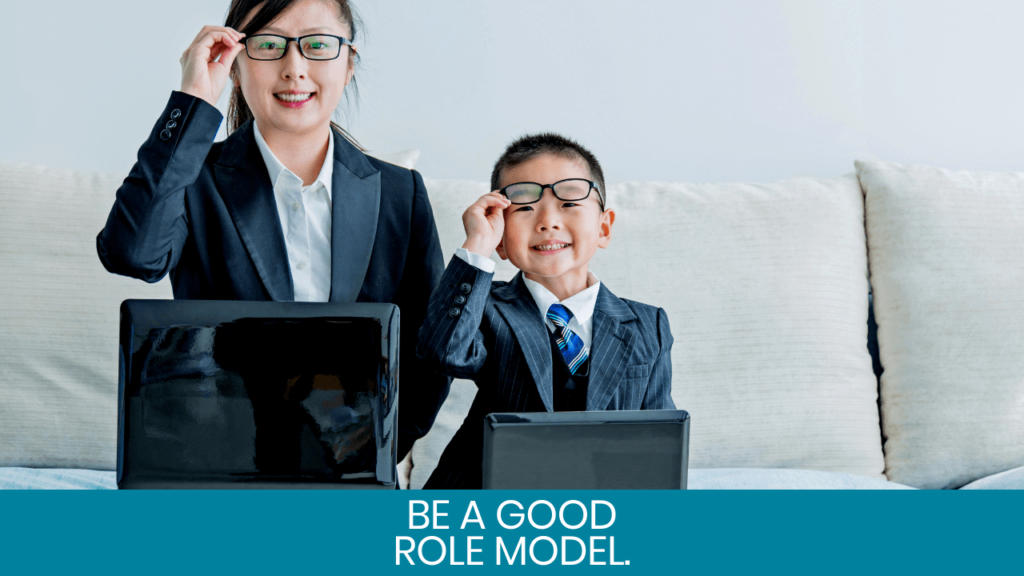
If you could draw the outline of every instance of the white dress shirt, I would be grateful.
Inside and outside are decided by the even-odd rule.
[[[600,286],[600,281],[593,273],[588,272],[586,289],[562,301],[542,285],[523,276],[523,282],[536,303],[542,318],[550,332],[554,333],[556,329],[555,325],[547,318],[547,312],[552,304],[559,303],[566,307],[573,315],[567,327],[578,336],[589,351],[593,335],[593,315]],[[488,258],[471,252],[464,248],[459,248],[456,252],[456,256],[471,265],[485,272],[494,272],[494,262]]]
[[[328,141],[327,155],[317,179],[310,186],[304,186],[301,179],[281,163],[271,150],[254,121],[254,132],[257,145],[264,160],[270,177],[283,233],[293,282],[294,301],[328,302],[331,288],[332,186],[334,141],[332,134]]]

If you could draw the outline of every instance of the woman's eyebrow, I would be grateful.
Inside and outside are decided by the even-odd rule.
[[[326,27],[315,27],[302,30],[299,32],[299,36],[305,35],[309,33],[316,33],[318,32],[331,33],[331,29]],[[268,26],[261,29],[257,34],[268,32],[284,36],[288,36],[285,32],[276,28]]]

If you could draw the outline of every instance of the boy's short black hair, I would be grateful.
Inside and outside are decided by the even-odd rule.
[[[606,191],[602,169],[597,159],[591,152],[575,141],[554,133],[547,132],[543,133],[525,135],[512,142],[495,164],[491,177],[491,190],[499,190],[503,170],[513,167],[542,154],[551,154],[572,160],[578,160],[587,167],[592,179],[596,183],[599,204],[603,212],[606,202]]]

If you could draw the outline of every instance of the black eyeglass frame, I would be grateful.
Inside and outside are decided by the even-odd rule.
[[[339,58],[343,46],[348,45],[354,49],[352,42],[347,38],[330,34],[311,34],[298,37],[286,37],[279,34],[258,34],[248,37],[243,40],[247,56],[254,61],[274,61],[282,59],[287,55],[289,42],[295,42],[296,43],[302,56],[307,59],[313,61],[329,61]],[[340,41],[338,48],[338,54],[331,58],[312,58],[306,55],[303,50],[301,40],[313,37],[326,37],[333,38]],[[249,53],[249,39],[267,36],[285,40],[285,46],[279,57],[270,59],[252,57]]]
[[[550,188],[555,197],[560,200],[570,202],[576,202],[586,200],[594,190],[599,190],[597,184],[592,181],[580,178],[569,178],[547,185],[534,182],[516,182],[500,189],[499,192],[508,199],[514,205],[526,205],[536,203],[542,199],[544,189]],[[513,202],[506,192],[508,188],[523,184],[533,184],[541,187],[541,192],[536,200],[529,202]],[[555,190],[555,186],[561,183],[570,181],[576,181],[587,182],[589,185],[588,193],[582,198],[574,199],[561,198]]]

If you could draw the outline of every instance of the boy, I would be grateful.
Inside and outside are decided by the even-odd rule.
[[[465,422],[445,450],[425,488],[481,488],[483,419],[488,413],[581,410],[672,409],[670,348],[673,342],[665,310],[615,297],[587,268],[597,248],[608,247],[616,214],[605,208],[605,187],[598,159],[577,143],[552,133],[524,136],[511,144],[493,168],[491,186],[494,191],[478,199],[462,216],[468,238],[449,264],[430,300],[416,353],[446,375],[474,380],[479,389]],[[487,258],[494,249],[521,271],[511,282],[492,282],[494,263]]]

